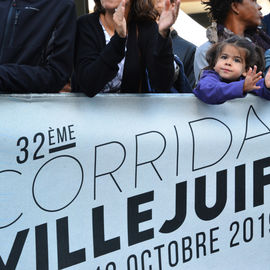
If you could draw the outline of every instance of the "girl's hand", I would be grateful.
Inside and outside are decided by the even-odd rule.
[[[270,68],[269,68],[265,76],[265,86],[268,88],[270,88]]]
[[[115,24],[115,29],[117,33],[120,37],[125,38],[127,35],[127,25],[125,17],[125,0],[122,0],[119,5],[117,9],[115,11],[113,15],[113,19]]]
[[[166,37],[170,28],[175,22],[177,18],[179,10],[180,4],[180,0],[174,0],[173,4],[172,2],[171,4],[170,0],[165,0],[165,6],[163,10],[160,15],[158,23],[159,31],[160,34],[164,37]]]
[[[244,92],[248,92],[256,89],[260,89],[260,86],[256,86],[256,84],[262,77],[262,73],[261,71],[257,73],[257,66],[255,65],[253,69],[253,71],[251,67],[250,67],[246,75],[246,78],[245,78],[243,90]],[[269,85],[270,83],[270,73],[269,75]]]

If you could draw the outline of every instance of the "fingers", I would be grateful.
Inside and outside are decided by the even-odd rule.
[[[125,4],[126,0],[122,0],[119,5],[115,10],[115,13],[114,14],[122,18],[123,18],[123,17],[125,13]]]
[[[119,36],[123,38],[125,38],[127,33],[126,27],[127,28],[126,24],[125,15],[125,8],[126,0],[122,0],[119,5],[115,11],[113,15],[113,19],[115,24],[115,29]]]
[[[165,0],[165,3],[164,10],[167,11],[170,9],[170,4],[171,6],[170,0]]]
[[[251,67],[248,69],[247,76],[251,76],[252,72],[253,71]]]
[[[257,70],[257,66],[255,65],[254,64],[253,72],[251,73],[256,74]]]

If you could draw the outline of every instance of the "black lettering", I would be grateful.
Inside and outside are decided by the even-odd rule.
[[[210,229],[210,251],[211,255],[213,253],[215,253],[219,251],[219,248],[214,249],[214,242],[217,242],[218,240],[218,238],[214,238],[214,232],[220,229],[218,228],[220,227],[217,227]]]
[[[253,180],[254,186],[254,195],[253,193],[254,201],[254,207],[265,204],[264,203],[264,186],[269,185],[270,183],[270,174],[264,175],[264,169],[270,166],[270,157],[268,157],[263,159],[255,161],[254,162],[254,176]]]
[[[164,245],[161,245],[154,247],[155,248],[153,249],[158,251],[158,256],[159,270],[162,270],[162,258],[161,249],[164,248]]]
[[[62,134],[60,128],[57,128],[57,135],[58,143],[61,143],[67,141],[67,134],[66,127],[63,127],[62,130]]]
[[[39,133],[35,134],[35,135],[33,139],[34,144],[35,143],[37,142],[37,138],[40,137],[41,139],[41,141],[35,152],[33,156],[33,160],[35,160],[39,159],[44,158],[44,155],[38,155],[39,151],[43,145],[45,140],[45,137],[43,133]]]
[[[176,186],[176,192],[175,209],[176,209],[175,213],[175,217],[171,220],[166,220],[164,224],[162,226],[160,230],[161,233],[170,233],[178,229],[183,223],[185,219],[186,215],[187,192],[187,181],[180,183],[179,182]]]
[[[157,131],[149,131],[151,132],[147,132],[136,135],[136,154],[135,171],[135,188],[137,188],[137,173],[138,167],[143,165],[150,164],[151,164],[156,173],[161,181],[162,181],[162,179],[159,173],[154,164],[154,161],[158,160],[161,157],[165,150],[166,146],[166,140],[164,136],[164,135]],[[151,160],[146,161],[139,163],[138,160],[139,159],[138,154],[138,139],[140,136],[144,136],[152,133],[156,133],[160,135],[162,137],[164,145],[162,150],[158,157],[156,157]]]
[[[244,138],[242,144],[238,153],[237,158],[238,159],[244,145],[244,143],[248,140],[249,140],[262,136],[270,134],[270,130],[266,124],[260,119],[253,107],[254,106],[250,106],[247,116],[246,121],[246,126]],[[252,126],[248,124],[249,120],[249,118],[252,111],[253,113],[253,115],[257,118],[258,122],[257,124],[256,124],[258,127],[258,123],[261,125],[261,133],[259,133],[255,135],[249,137],[247,136],[248,132],[248,127],[250,130]],[[254,132],[253,133],[254,135]]]
[[[36,245],[36,270],[49,270],[48,259],[48,234],[47,225],[46,223],[35,227]]]
[[[69,139],[72,140],[76,139],[76,137],[72,137],[72,133],[76,132],[70,128],[74,127],[74,125],[70,125],[68,126],[69,134]]]
[[[24,153],[23,158],[22,158],[19,156],[16,157],[16,159],[17,163],[21,164],[27,161],[29,153],[27,147],[28,149],[29,142],[27,137],[21,137],[17,142],[17,146],[21,146],[21,142],[24,142],[24,146],[19,150],[23,153]]]
[[[112,142],[111,142],[95,146],[95,155],[94,172],[94,200],[96,200],[96,184],[97,178],[102,176],[109,175],[110,175],[116,186],[121,193],[122,191],[119,185],[113,175],[114,171],[115,172],[121,167],[125,160],[126,156],[126,150],[124,146],[124,145],[119,142],[114,142],[116,141]],[[104,147],[111,144],[115,144],[120,145],[123,151],[123,160],[121,161],[119,166],[115,169],[111,171],[105,173],[97,174],[97,156],[98,148]],[[102,160],[101,161],[102,163]]]
[[[144,212],[139,212],[139,205],[142,204],[152,201],[153,201],[154,197],[154,192],[152,191],[146,193],[134,196],[130,198],[128,198],[128,238],[129,246],[148,240],[154,238],[154,232],[153,228],[140,232],[139,231],[139,224],[141,223],[152,219],[152,210],[142,211]]]
[[[20,213],[20,215],[16,218],[14,218],[12,222],[8,222],[10,223],[4,225],[0,225],[0,229],[3,229],[8,227],[14,224],[20,219],[23,214],[24,213]],[[21,172],[14,170],[2,170],[4,171],[0,171],[0,175],[2,173],[16,173],[20,175],[22,174]],[[2,205],[3,209],[4,208],[6,207]]]
[[[20,257],[29,231],[29,229],[27,229],[17,233],[16,238],[14,242],[10,253],[6,264],[5,265],[1,257],[0,258],[0,269],[3,270],[9,270],[16,269],[16,267],[18,263]]]
[[[141,256],[141,258],[142,270],[146,270],[145,267],[145,259],[144,258],[146,253],[148,256],[148,258],[151,258],[151,252],[149,250],[145,250],[145,252],[144,250]],[[152,270],[152,266],[150,264],[148,268],[150,270]]]
[[[54,132],[54,128],[53,130],[50,126],[48,132],[49,141],[49,145],[53,145],[56,143],[51,140],[56,136],[54,136],[50,133]]]
[[[133,254],[129,256],[127,262],[128,270],[135,269],[133,270],[138,270],[138,264],[136,255]],[[133,259],[134,263],[134,267],[132,269],[131,266],[131,259]]]
[[[191,247],[192,243],[192,238],[188,236],[183,238],[182,239],[182,255],[183,263],[185,263],[191,260],[193,255],[192,256],[192,251]],[[187,241],[187,246],[186,244]]]
[[[175,241],[173,241],[169,243],[168,248],[169,263],[170,267],[174,267],[178,264],[179,260],[178,245],[179,244]],[[172,246],[174,247],[175,261],[174,263],[172,260]]]
[[[200,247],[202,248],[203,256],[206,256],[206,247],[205,243],[206,239],[206,236],[204,232],[200,232],[196,234],[196,257],[199,258],[200,256]],[[200,238],[201,236],[202,240],[200,242]]]
[[[193,142],[192,168],[193,171],[199,170],[205,168],[210,167],[216,164],[222,160],[225,157],[229,150],[232,144],[232,133],[229,127],[224,123],[218,119],[209,117],[205,118],[204,118],[189,122],[189,125],[191,130]],[[227,133],[223,132],[223,140],[220,140],[220,144],[215,143],[216,151],[218,151],[220,158],[212,162],[212,164],[209,160],[207,165],[205,161],[200,165],[199,162],[196,164],[195,160],[204,160],[204,157],[209,157],[209,155],[207,156],[204,151],[200,151],[196,148],[200,148],[198,147],[202,142],[204,146],[206,142],[199,140],[201,139],[205,140],[205,137],[201,136],[202,129],[203,130],[207,130],[211,132],[211,129],[215,129],[218,125],[219,126],[223,128],[225,127],[226,132]],[[226,150],[225,150],[224,146],[225,138],[228,138],[228,146]],[[202,157],[196,158],[195,159],[200,153]],[[212,142],[210,139],[209,141],[210,145]],[[224,149],[223,155],[222,153],[223,149]],[[228,134],[229,136],[226,135]]]
[[[245,168],[245,164],[238,166],[235,169],[235,212],[237,212],[242,211],[246,209],[246,203],[245,205],[246,200],[246,196],[245,192],[246,188],[246,179]]]
[[[86,260],[85,249],[82,249],[72,252],[69,251],[69,232],[68,221],[68,217],[64,217],[64,218],[59,219],[55,222],[57,222],[57,241],[58,261],[58,270],[63,269],[83,262]]]
[[[104,206],[99,206],[101,207],[93,208],[92,212],[93,220],[93,232],[94,252],[94,256],[95,258],[112,252],[120,249],[120,237],[117,237],[109,240],[105,240],[104,218]]]
[[[215,218],[221,213],[225,206],[227,198],[227,170],[225,170],[217,172],[216,189],[216,202],[214,206],[210,208],[206,206],[206,177],[204,176],[195,179],[195,210],[198,217],[203,220],[211,220]]]

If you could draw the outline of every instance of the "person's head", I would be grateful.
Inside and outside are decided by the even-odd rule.
[[[220,76],[222,78],[229,81],[233,81],[238,79],[242,76],[246,76],[246,73],[250,67],[257,66],[257,71],[263,71],[265,64],[264,59],[264,55],[261,48],[255,45],[251,42],[244,38],[235,36],[228,39],[218,43],[214,44],[208,51],[206,55],[206,59],[209,64],[208,68],[216,71]]]
[[[158,14],[157,13],[154,7],[154,3],[153,0],[126,0],[126,5],[130,6],[128,17],[128,21],[132,21],[151,20],[155,20]],[[94,0],[95,4],[94,11],[99,13],[103,13],[103,14],[107,11],[114,11],[119,5],[121,1],[122,0]]]
[[[251,27],[251,28],[259,26],[261,23],[262,15],[261,11],[262,7],[257,3],[257,0],[213,0],[203,1],[202,2],[205,6],[206,10],[207,10],[211,20],[223,25],[224,25],[228,17],[229,13],[233,13],[239,21],[245,23],[247,28]]]

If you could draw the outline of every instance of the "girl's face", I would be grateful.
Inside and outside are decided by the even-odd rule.
[[[257,0],[242,0],[242,2],[241,3],[237,3],[237,9],[239,17],[238,17],[240,21],[241,21],[245,24],[247,28],[252,27],[256,27],[260,25],[261,24],[261,20],[263,16],[261,12],[262,7],[257,3]]]
[[[246,53],[244,49],[235,47],[236,46],[231,45],[227,44],[229,45],[225,45],[222,51],[218,57],[216,64],[215,63],[214,69],[220,76],[222,78],[229,81],[234,81],[239,79],[241,75],[245,75],[246,70],[246,66],[245,59]]]

